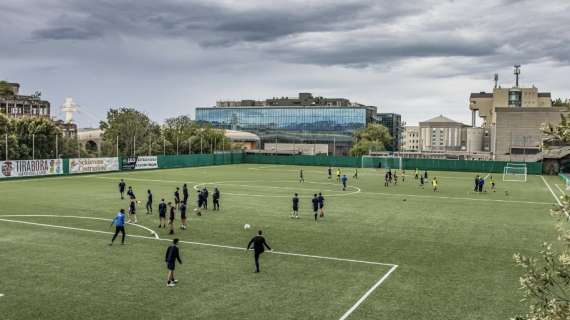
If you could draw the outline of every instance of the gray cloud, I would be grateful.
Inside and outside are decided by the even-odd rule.
[[[194,107],[214,104],[217,99],[261,98],[295,94],[300,91],[313,91],[318,95],[345,96],[355,101],[381,106],[384,111],[400,111],[410,123],[432,116],[428,112],[447,113],[460,120],[463,113],[468,121],[466,102],[469,91],[489,90],[493,73],[500,72],[502,81],[510,81],[512,64],[523,63],[523,81],[537,84],[541,90],[552,90],[554,96],[570,96],[566,83],[570,54],[570,22],[567,17],[570,5],[567,0],[555,0],[546,2],[507,0],[422,1],[352,0],[231,1],[227,0],[94,0],[5,0],[0,2],[0,19],[3,23],[0,39],[0,77],[23,83],[23,91],[42,90],[55,106],[66,96],[73,95],[83,106],[91,106],[100,117],[110,105],[136,105],[159,120],[177,113],[191,113]]]

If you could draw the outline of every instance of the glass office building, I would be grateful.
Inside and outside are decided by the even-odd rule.
[[[352,144],[352,133],[356,130],[364,127],[369,123],[375,121],[376,108],[368,106],[347,106],[341,107],[309,106],[273,107],[267,106],[245,106],[241,107],[224,107],[196,108],[196,121],[209,123],[215,127],[219,128],[248,131],[256,133],[261,139],[262,144],[266,142],[293,143],[314,143],[334,145],[334,150],[338,154],[347,154]],[[334,151],[329,147],[330,152]]]

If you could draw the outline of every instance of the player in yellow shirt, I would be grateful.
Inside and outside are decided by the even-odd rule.
[[[438,184],[437,177],[434,177],[432,180],[433,191],[436,192],[440,191],[438,189]]]

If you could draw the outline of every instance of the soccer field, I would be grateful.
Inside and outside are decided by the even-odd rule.
[[[429,172],[430,177],[438,176],[440,192],[433,192],[429,183],[422,190],[409,170],[404,182],[384,188],[384,170],[359,169],[358,181],[352,178],[355,169],[342,168],[349,178],[349,188],[344,192],[334,178],[327,179],[327,167],[303,167],[305,182],[299,183],[299,167],[249,164],[131,172],[6,181],[0,182],[0,319],[396,319],[506,319],[524,311],[518,279],[522,272],[512,262],[513,253],[536,254],[542,242],[555,238],[554,223],[548,214],[564,187],[557,177],[528,176],[528,182],[503,182],[500,174],[496,174],[497,192],[474,193],[473,188],[474,173]],[[161,197],[171,202],[176,188],[184,183],[191,187],[219,187],[221,194],[221,212],[203,211],[201,217],[190,214],[188,230],[176,229],[184,264],[177,266],[178,286],[167,289],[164,253],[173,236],[158,228],[157,205]],[[117,185],[121,177],[132,187],[141,203],[138,209],[139,226],[127,225],[127,245],[108,246],[113,230],[108,225],[119,208],[128,208],[127,200],[120,200]],[[257,229],[262,229],[274,251],[261,257],[261,274],[254,273],[253,256],[243,249]],[[324,194],[326,215],[316,223],[312,219],[311,197],[319,191]],[[298,192],[301,198],[300,219],[290,219],[292,194]],[[147,189],[153,190],[155,206],[153,215],[145,215],[144,204]],[[191,208],[195,202],[196,192],[190,192]],[[246,222],[253,227],[244,231]]]

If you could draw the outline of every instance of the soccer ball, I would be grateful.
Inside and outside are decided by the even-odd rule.
[[[245,224],[244,226],[244,230],[247,230],[251,228],[251,225],[249,224]]]
[[[137,200],[136,203],[139,204],[142,202],[139,200]]]

